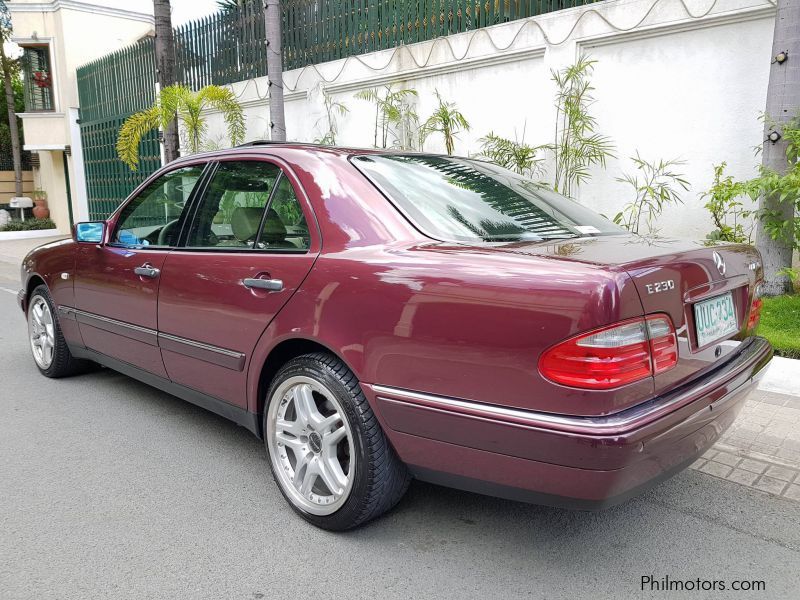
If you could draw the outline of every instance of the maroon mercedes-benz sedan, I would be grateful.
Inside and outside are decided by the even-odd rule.
[[[412,477],[494,495],[549,504],[591,508],[618,503],[689,464],[727,429],[773,354],[769,343],[753,334],[759,319],[761,266],[759,252],[746,245],[715,246],[633,236],[586,208],[490,163],[447,156],[326,148],[307,145],[254,143],[241,148],[180,159],[151,176],[104,222],[77,224],[73,239],[41,246],[24,258],[19,302],[28,319],[32,356],[43,375],[58,378],[98,362],[229,418],[264,439],[275,481],[293,509],[317,526],[340,531],[379,516],[399,501]]]

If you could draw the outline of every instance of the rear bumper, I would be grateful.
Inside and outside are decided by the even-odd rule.
[[[363,386],[377,410],[397,451],[417,477],[450,486],[520,500],[582,508],[601,508],[624,500],[686,467],[719,438],[735,419],[773,354],[768,341],[756,337],[746,341],[732,358],[701,379],[641,405],[604,417],[571,417],[511,409],[377,386]]]

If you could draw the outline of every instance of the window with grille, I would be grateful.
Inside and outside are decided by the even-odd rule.
[[[28,46],[23,48],[23,55],[22,62],[24,82],[25,108],[26,112],[54,111],[53,88],[53,81],[48,46]]]

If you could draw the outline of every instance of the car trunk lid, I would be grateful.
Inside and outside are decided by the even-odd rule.
[[[654,239],[630,235],[613,235],[560,240],[545,244],[511,244],[500,246],[498,250],[594,264],[626,272],[635,283],[645,315],[664,313],[672,319],[678,337],[679,361],[674,368],[654,376],[654,394],[658,395],[668,389],[689,382],[727,359],[752,332],[747,327],[756,285],[762,276],[760,255],[753,247],[741,244],[710,247],[694,242],[664,239]],[[724,327],[717,327],[720,321],[726,322]]]

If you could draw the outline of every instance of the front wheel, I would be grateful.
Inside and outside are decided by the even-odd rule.
[[[57,319],[55,315],[55,309],[46,286],[42,284],[33,290],[28,305],[28,329],[30,345],[34,360],[40,372],[47,377],[56,378],[71,375],[83,370],[88,366],[86,362],[73,357],[64,339]]]
[[[292,359],[277,373],[269,389],[264,415],[264,435],[273,475],[282,493],[295,511],[311,523],[328,530],[346,530],[375,518],[392,508],[406,491],[411,477],[390,446],[353,373],[336,357],[321,352]]]

